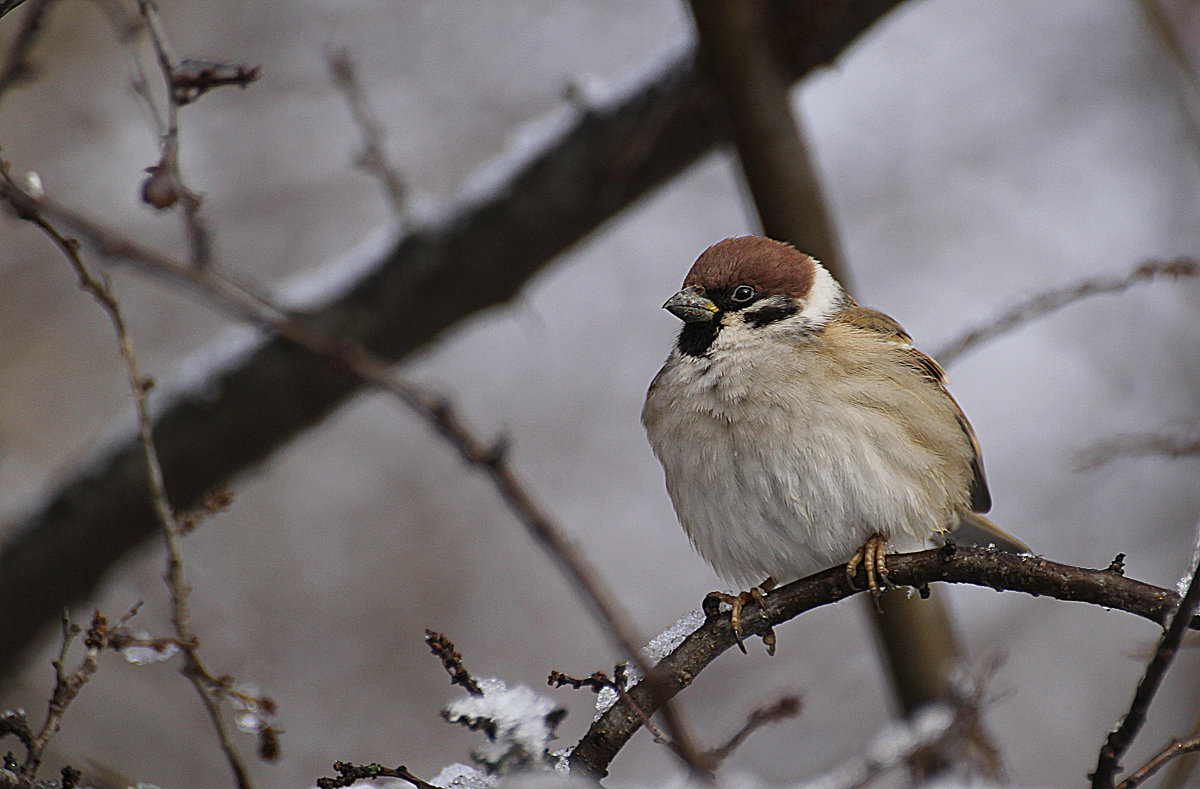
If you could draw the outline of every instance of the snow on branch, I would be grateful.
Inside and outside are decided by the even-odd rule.
[[[304,316],[351,337],[385,360],[396,361],[430,343],[444,331],[482,310],[508,302],[548,262],[627,206],[676,175],[725,138],[720,106],[710,87],[698,78],[689,49],[675,52],[628,85],[601,100],[572,104],[515,145],[517,153],[500,159],[435,216],[375,239],[331,264],[317,292],[308,294]],[[206,492],[256,464],[303,431],[321,421],[361,386],[355,377],[299,350],[286,340],[260,336],[209,352],[200,367],[185,372],[186,384],[163,385],[154,431],[171,501],[182,509],[194,505]],[[156,525],[134,433],[127,431],[60,480],[12,524],[0,557],[0,674],[10,670],[30,641],[66,607],[89,597],[105,571],[126,553],[155,534]],[[795,0],[785,4],[777,32],[793,79],[833,60],[853,39],[893,7],[899,0],[841,3]]]
[[[1105,569],[1093,570],[1055,563],[1038,556],[1021,556],[990,550],[949,545],[942,548],[887,557],[891,581],[901,586],[911,586],[928,595],[930,582],[965,583],[1097,605],[1129,612],[1163,625],[1170,621],[1182,599],[1178,593],[1123,577],[1119,562]],[[657,699],[640,684],[628,689],[624,696],[598,718],[571,753],[572,771],[603,777],[611,760],[641,726],[641,715],[654,715]],[[850,586],[843,567],[839,566],[776,589],[765,597],[766,611],[753,604],[742,612],[743,635],[758,635],[811,609],[837,602],[861,591]],[[662,677],[665,691],[672,696],[688,686],[709,663],[736,643],[728,612],[720,613],[714,605],[704,623],[661,660],[656,667]],[[1200,617],[1190,617],[1190,629],[1200,629]],[[636,714],[631,703],[642,712]]]

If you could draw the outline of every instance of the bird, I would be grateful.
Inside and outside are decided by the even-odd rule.
[[[820,262],[786,243],[759,236],[739,236],[713,243],[695,261],[678,292],[662,306],[684,322],[670,353],[649,387],[641,416],[652,450],[663,467],[667,491],[682,527],[701,556],[724,578],[743,586],[764,579],[741,596],[717,595],[733,605],[734,633],[741,648],[741,607],[781,584],[842,563],[853,586],[859,565],[864,565],[867,587],[876,596],[890,585],[885,558],[888,549],[920,550],[953,531],[957,539],[1020,553],[1029,548],[984,517],[992,504],[976,434],[950,392],[941,366],[913,346],[902,326],[883,312],[858,305]]]

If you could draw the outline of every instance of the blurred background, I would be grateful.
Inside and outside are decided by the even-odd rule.
[[[1141,3],[913,0],[881,20],[830,68],[797,85],[792,98],[812,142],[860,301],[890,313],[929,351],[1020,299],[1084,276],[1125,273],[1139,262],[1200,252],[1200,133],[1189,119],[1190,85]],[[551,668],[582,676],[611,666],[615,655],[570,588],[496,497],[426,426],[381,395],[362,395],[236,483],[231,511],[206,522],[185,542],[194,620],[210,668],[259,685],[279,703],[283,760],[251,767],[259,786],[310,786],[336,760],[405,764],[424,778],[467,755],[480,736],[445,724],[437,713],[457,691],[421,639],[427,626],[451,636],[475,673],[542,688]],[[326,49],[346,46],[387,132],[387,149],[424,213],[444,212],[474,174],[580,87],[626,83],[694,36],[679,0],[164,2],[161,9],[177,53],[262,64],[262,79],[246,91],[218,90],[182,112],[183,173],[204,196],[218,263],[280,293],[379,238],[393,220],[376,182],[352,166],[359,135],[327,71]],[[512,461],[542,504],[566,525],[649,638],[723,586],[680,531],[637,417],[645,389],[671,345],[678,321],[659,309],[701,250],[724,237],[756,231],[733,158],[715,152],[564,254],[510,304],[476,317],[403,366],[403,373],[452,396],[479,432],[513,436]],[[1124,551],[1128,576],[1171,588],[1186,568],[1200,509],[1197,460],[1123,459],[1091,472],[1074,471],[1077,453],[1116,433],[1194,429],[1200,409],[1200,285],[1165,281],[1076,305],[997,340],[951,368],[952,390],[979,433],[994,500],[993,518],[1053,561],[1100,568]],[[951,604],[973,660],[1001,659],[986,714],[1016,785],[1080,785],[1109,729],[1124,711],[1159,629],[1126,613],[981,589],[935,587]],[[29,506],[110,435],[131,399],[108,321],[43,236],[6,215],[0,219],[0,518]],[[34,58],[39,77],[0,102],[0,144],[16,175],[36,169],[50,194],[160,249],[183,250],[178,221],[139,204],[142,170],[158,160],[156,129],[129,85],[136,71],[98,3],[55,2]],[[779,655],[726,653],[679,700],[699,735],[712,746],[734,732],[751,709],[788,691],[804,695],[803,716],[755,734],[725,768],[770,782],[811,777],[860,752],[893,712],[860,606],[845,603],[806,614],[779,629]],[[172,661],[137,668],[110,654],[67,715],[47,762],[99,767],[163,787],[222,786],[229,778],[200,704]],[[120,270],[114,279],[145,371],[166,382],[193,374],[238,332],[190,295]],[[112,616],[145,599],[137,625],[157,635],[168,631],[162,548],[155,542],[112,571],[96,604]],[[1196,723],[1200,678],[1195,648],[1183,652],[1127,765],[1137,763]],[[52,684],[50,636],[0,688],[0,709],[21,706],[38,721]],[[642,731],[614,762],[611,786],[650,785],[676,766]],[[563,746],[576,742],[591,720],[592,693],[544,690],[572,712],[560,727]],[[1181,0],[1160,6],[1192,58],[1200,49],[1200,10]],[[20,10],[0,20],[0,53],[15,34]]]

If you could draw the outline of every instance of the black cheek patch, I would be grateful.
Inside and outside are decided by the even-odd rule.
[[[757,328],[791,317],[799,312],[799,307],[793,303],[787,304],[770,304],[744,312],[744,319],[751,326]]]

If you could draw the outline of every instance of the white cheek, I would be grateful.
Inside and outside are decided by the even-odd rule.
[[[814,278],[809,292],[804,301],[805,305],[799,315],[806,325],[822,326],[843,306],[845,299],[845,293],[842,287],[824,267],[814,261]]]

